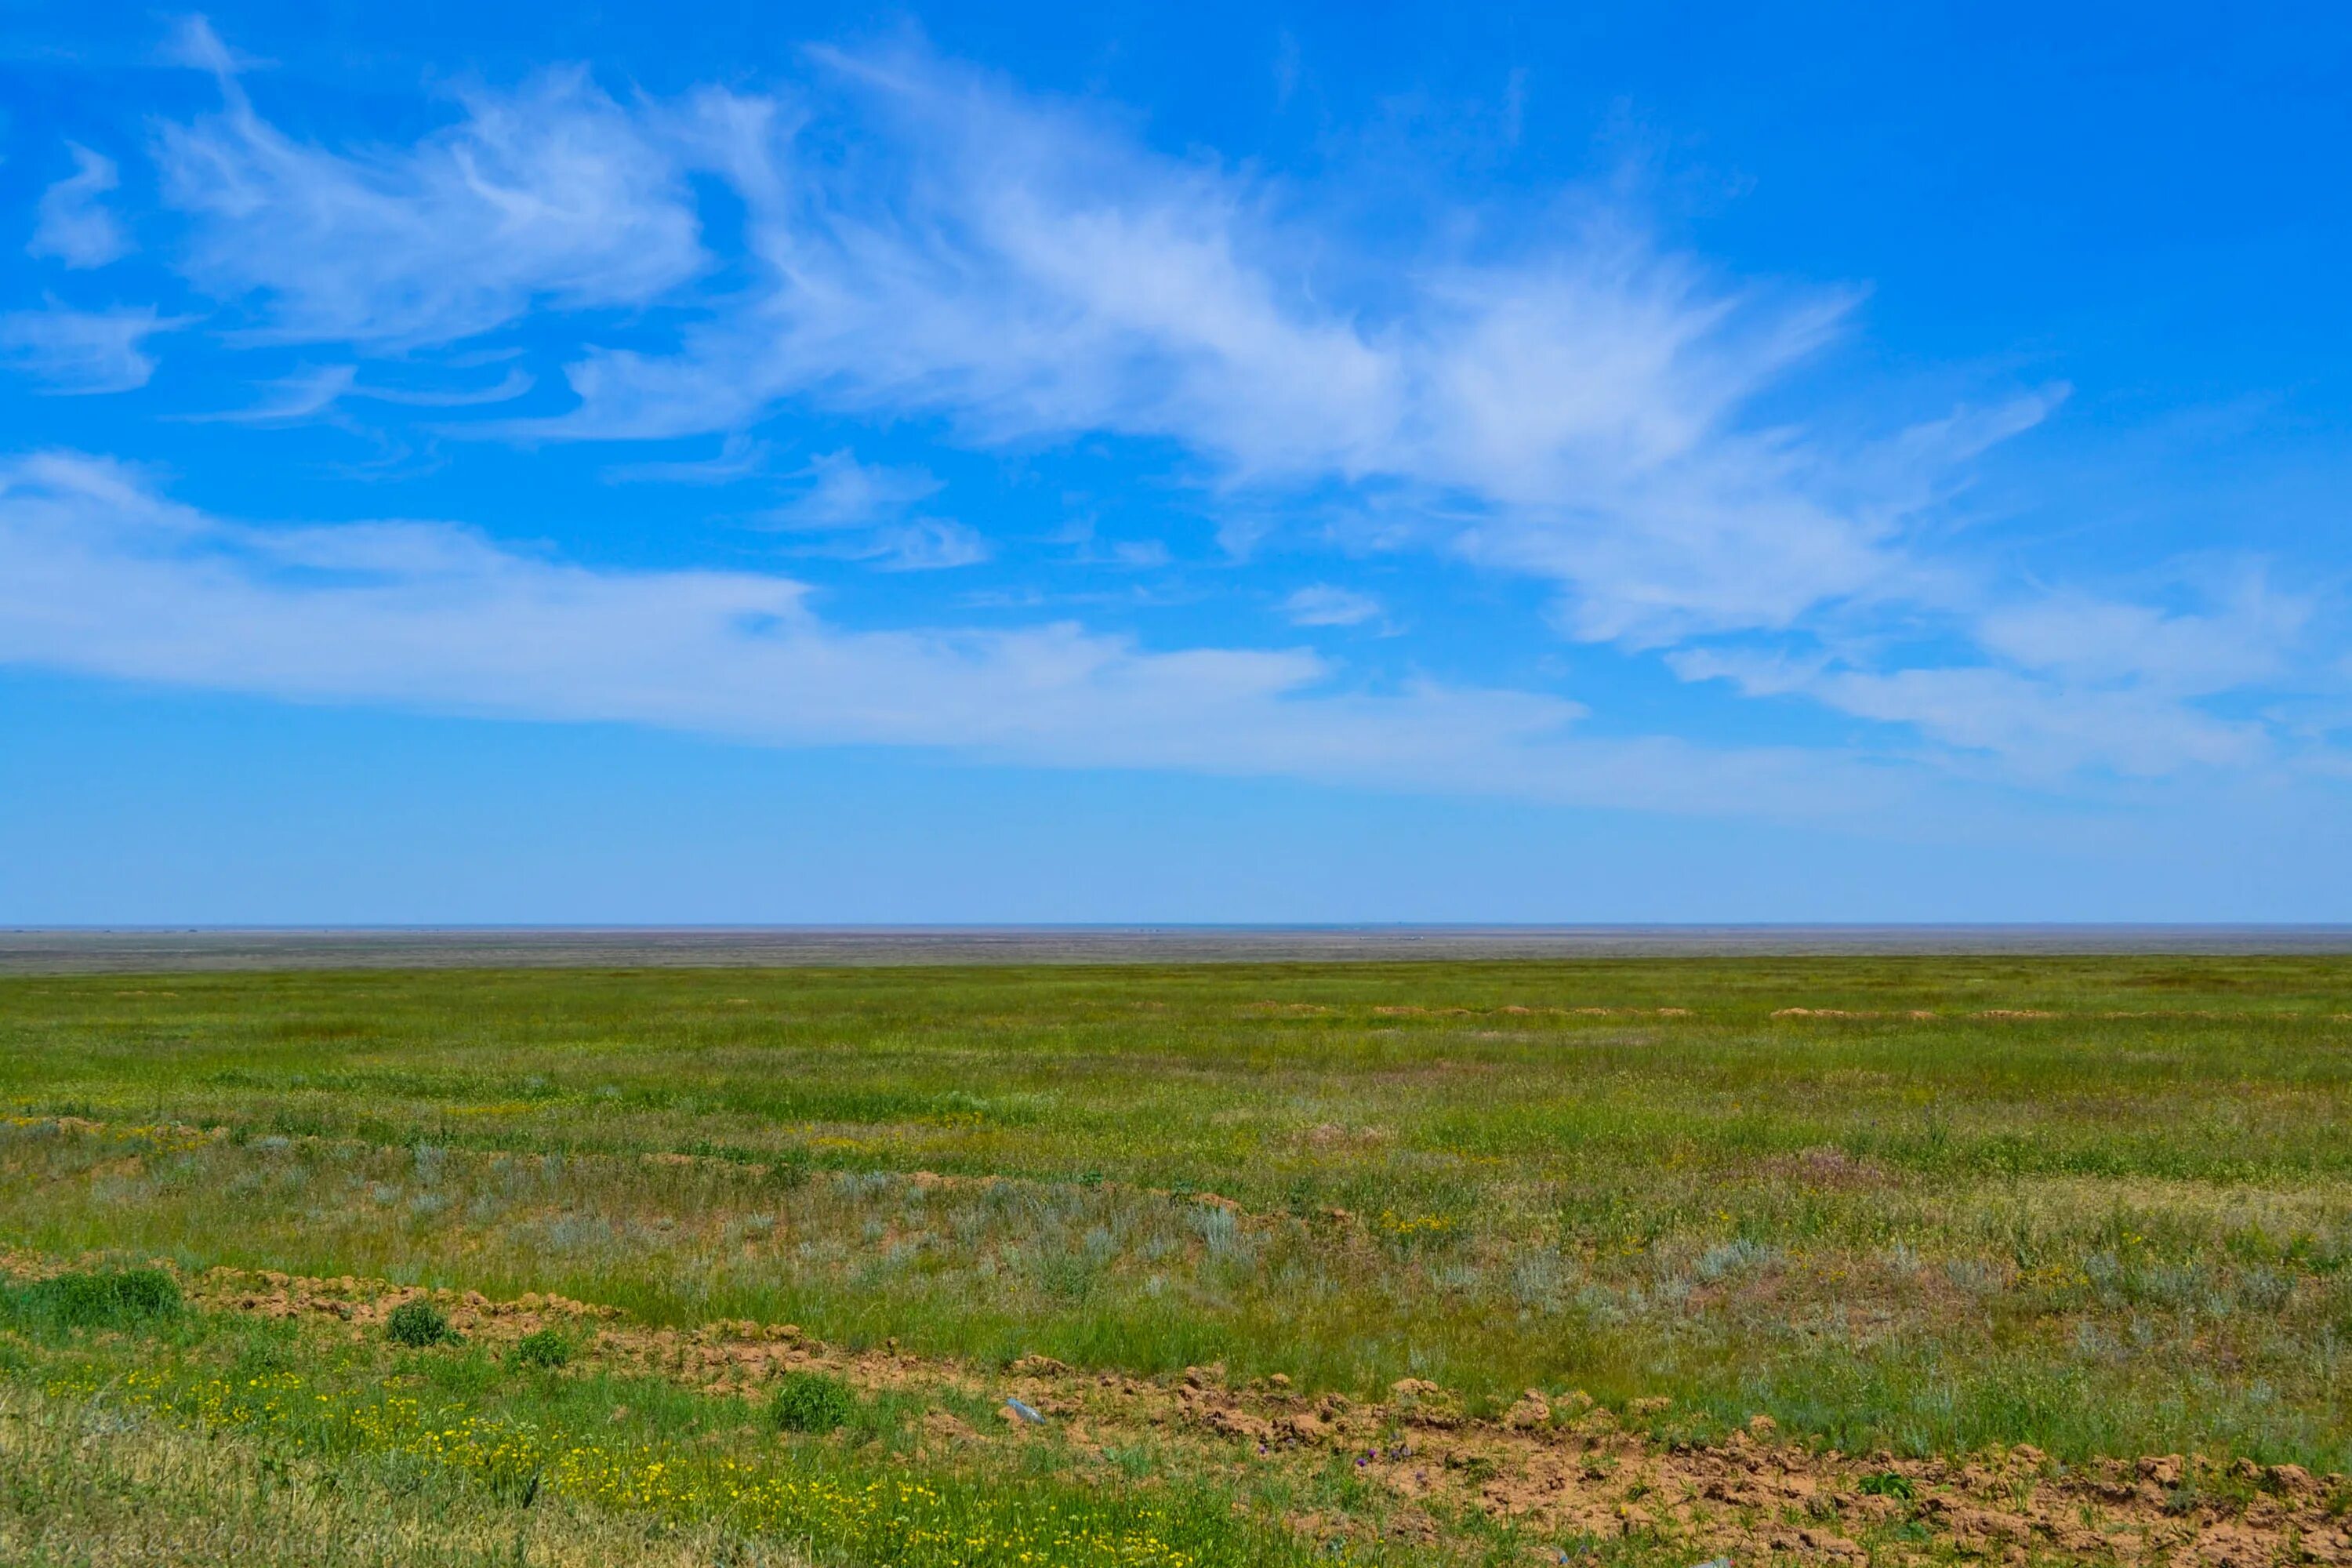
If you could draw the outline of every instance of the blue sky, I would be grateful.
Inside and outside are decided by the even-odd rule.
[[[2352,920],[2352,307],[2344,286],[2352,24],[2326,7],[1811,7],[1800,21],[1726,6],[736,7],[350,7],[236,6],[184,16],[104,5],[6,6],[0,77],[0,921]]]

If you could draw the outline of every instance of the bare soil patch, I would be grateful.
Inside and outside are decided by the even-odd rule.
[[[2263,1568],[2277,1563],[2352,1564],[2352,1481],[2242,1459],[2227,1468],[2190,1455],[2120,1457],[2065,1466],[2032,1447],[1927,1460],[1843,1454],[1783,1439],[1765,1416],[1716,1446],[1677,1445],[1648,1430],[1672,1413],[1664,1399],[1639,1400],[1619,1414],[1576,1394],[1556,1398],[1532,1389],[1495,1418],[1473,1418],[1451,1392],[1425,1380],[1402,1380],[1381,1402],[1297,1394],[1280,1375],[1234,1386],[1221,1365],[1196,1366],[1173,1378],[1140,1379],[1028,1355],[1003,1368],[823,1343],[791,1324],[726,1319],[689,1329],[646,1327],[612,1307],[542,1294],[496,1301],[473,1291],[429,1291],[378,1280],[216,1268],[184,1281],[192,1301],[205,1308],[301,1321],[316,1331],[370,1337],[400,1303],[429,1297],[466,1339],[496,1353],[544,1327],[567,1329],[583,1347],[573,1365],[660,1376],[711,1394],[756,1398],[785,1370],[826,1370],[863,1391],[1021,1401],[1048,1418],[1043,1426],[1011,1419],[984,1431],[941,1409],[923,1417],[924,1447],[941,1452],[1058,1441],[1100,1456],[1147,1439],[1216,1468],[1270,1467],[1303,1471],[1345,1463],[1395,1500],[1386,1526],[1391,1535],[1442,1537],[1450,1522],[1478,1514],[1597,1541],[1665,1535],[1703,1555],[1859,1563],[1884,1552],[1888,1528],[1906,1525],[1921,1561],[1949,1552],[2015,1563],[2040,1557],[2163,1563],[2176,1568]],[[1360,1522],[1304,1513],[1290,1523],[1324,1535],[1362,1528]],[[55,1260],[15,1254],[0,1266],[18,1278],[55,1271]]]

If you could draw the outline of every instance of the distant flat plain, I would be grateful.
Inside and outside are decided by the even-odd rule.
[[[2227,954],[2352,953],[2352,924],[1856,924],[1309,925],[561,926],[242,927],[211,926],[0,928],[0,973],[153,973],[210,970],[688,966],[741,967],[899,964],[1241,963],[1909,954]]]

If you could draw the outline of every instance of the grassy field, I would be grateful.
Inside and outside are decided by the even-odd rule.
[[[2216,1480],[2163,1479],[2171,1518],[2224,1523],[2229,1477],[2352,1468],[2352,959],[1847,958],[1517,963],[10,977],[0,987],[0,1235],[20,1276],[167,1263],[192,1295],[158,1321],[75,1322],[20,1303],[1,1343],[16,1481],[0,1521],[11,1561],[223,1561],[40,1545],[57,1518],[136,1519],[128,1496],[222,1533],[352,1542],[338,1561],[388,1562],[422,1486],[456,1488],[478,1561],[929,1561],[1278,1562],[1331,1555],[1674,1559],[1713,1521],[1744,1519],[1757,1555],[1933,1556],[1968,1545],[1891,1479],[1939,1459],[2031,1445],[2052,1484],[2112,1458],[2201,1454]],[[1540,1432],[1633,1457],[1724,1451],[1760,1431],[1791,1452],[1876,1457],[1869,1508],[1806,1511],[1828,1549],[1740,1511],[1622,1489],[1613,1531],[1507,1503],[1486,1455],[1414,1484],[1411,1447],[1525,1428]],[[579,1363],[532,1368],[488,1341],[406,1350],[357,1327],[374,1282],[617,1310],[578,1321]],[[1390,1438],[1293,1455],[1239,1411],[1133,1421],[1070,1395],[1036,1433],[992,1414],[1021,1368],[1057,1364],[1037,1398],[1113,1385],[1378,1407]],[[855,1395],[839,1431],[777,1435],[774,1365],[711,1393],[659,1359],[712,1322],[791,1326]],[[389,1388],[473,1431],[530,1432],[536,1514],[490,1464],[404,1449],[398,1420],[352,1413]],[[278,1322],[202,1279],[216,1267],[347,1283],[350,1302]],[[891,1507],[994,1546],[933,1547],[809,1500],[911,1483],[938,1494]],[[558,1460],[678,1467],[701,1490],[619,1506]],[[224,1419],[200,1391],[277,1376],[303,1417]],[[93,1422],[119,1421],[120,1487],[65,1464]],[[1040,1547],[1071,1519],[1102,1545]]]

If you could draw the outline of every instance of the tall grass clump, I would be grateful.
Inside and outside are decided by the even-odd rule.
[[[0,1291],[0,1317],[28,1328],[51,1331],[127,1329],[149,1326],[178,1318],[184,1310],[182,1293],[174,1278],[160,1269],[67,1272]]]

